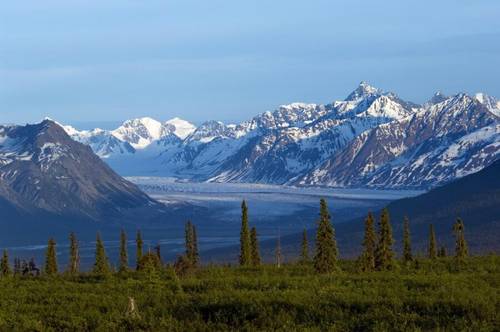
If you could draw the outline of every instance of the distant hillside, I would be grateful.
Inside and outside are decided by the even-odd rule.
[[[402,224],[405,216],[409,217],[411,225],[412,244],[415,252],[424,253],[427,245],[429,225],[434,224],[439,245],[446,245],[449,254],[453,252],[454,240],[452,233],[452,226],[456,218],[460,217],[464,220],[466,237],[472,253],[500,252],[500,159],[488,167],[479,172],[472,174],[416,197],[398,200],[388,204],[396,243],[395,247],[399,254],[402,235]],[[335,225],[339,249],[342,257],[354,257],[360,252],[363,233],[363,219],[355,219],[351,221]],[[284,256],[289,259],[297,257],[300,246],[300,233],[281,238],[281,243]],[[238,247],[231,247],[207,252],[203,255],[206,260],[235,260],[238,254]],[[272,259],[273,252],[276,244],[276,240],[261,242],[262,253],[268,260]],[[315,229],[309,229],[308,234],[312,253]],[[380,211],[374,212],[378,219]]]

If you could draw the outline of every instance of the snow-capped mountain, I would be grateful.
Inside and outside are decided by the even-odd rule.
[[[464,94],[460,94],[428,107],[418,111],[399,121],[394,121],[384,124],[363,133],[351,142],[340,152],[308,174],[297,180],[298,185],[319,184],[335,186],[409,187],[419,186],[430,187],[478,171],[498,158],[500,151],[500,122],[497,115],[476,99]]]
[[[76,140],[88,144],[116,170],[123,175],[148,175],[171,176],[198,181],[275,183],[280,184],[373,187],[432,187],[481,169],[499,158],[500,102],[486,94],[446,96],[437,92],[424,106],[405,101],[392,92],[385,92],[362,82],[345,100],[324,105],[297,103],[281,106],[273,112],[265,112],[245,122],[227,125],[217,121],[209,121],[196,128],[189,123],[177,118],[163,123],[147,118],[127,121],[117,130],[80,132],[65,126],[68,133]]]
[[[38,124],[22,126],[0,126],[0,203],[26,214],[48,213],[54,215],[72,216],[76,219],[90,219],[99,221],[116,217],[122,217],[129,211],[146,208],[158,211],[163,208],[161,204],[151,199],[134,185],[118,175],[86,146],[72,140],[58,124],[50,120],[45,120]]]
[[[90,131],[80,131],[70,126],[62,126],[68,134],[75,140],[79,142],[90,146],[96,154],[102,158],[113,158],[133,155],[139,150],[145,150],[149,152],[145,154],[159,153],[158,149],[166,148],[173,144],[178,144],[195,130],[195,126],[188,122],[178,118],[174,118],[163,123],[148,117],[144,117],[125,121],[118,129],[110,131],[104,130],[97,128]]]

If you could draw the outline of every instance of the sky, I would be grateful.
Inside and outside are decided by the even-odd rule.
[[[233,122],[247,119],[259,113],[296,101],[322,103],[343,99],[363,80],[387,91],[394,91],[405,100],[422,103],[439,90],[446,94],[483,92],[500,98],[500,0],[383,1],[347,0],[270,1],[194,0],[32,0],[14,1],[0,0],[0,123],[17,123],[36,122],[47,116],[67,124],[113,123],[144,116],[165,120],[177,116],[196,123],[211,119]]]

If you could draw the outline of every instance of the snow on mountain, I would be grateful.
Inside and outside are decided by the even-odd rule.
[[[330,158],[323,164],[296,181],[300,185],[359,186],[382,187],[431,187],[470,173],[488,165],[500,156],[499,118],[490,112],[488,108],[477,100],[465,94],[459,94],[427,108],[419,110],[409,117],[384,124],[365,132],[352,141],[338,154]]]
[[[276,110],[265,112],[239,124],[227,124],[217,121],[208,121],[197,127],[177,117],[163,123],[147,118],[126,121],[120,128],[110,132],[97,130],[82,133],[66,126],[66,130],[75,139],[88,144],[116,170],[124,176],[145,175],[169,176],[199,181],[271,183],[276,184],[387,187],[428,187],[437,185],[486,166],[498,157],[498,128],[500,104],[496,99],[483,94],[472,96],[463,93],[449,97],[439,92],[422,106],[403,100],[396,95],[362,82],[345,100],[323,105],[299,103],[279,106]],[[452,158],[454,148],[461,152]]]
[[[164,132],[164,128],[160,122],[148,117],[138,118],[140,119],[127,120],[120,127],[112,131],[111,134],[121,140],[129,143],[136,149],[142,149],[149,145],[151,142],[160,138]]]
[[[187,121],[184,120],[177,117],[174,118],[169,120],[164,123],[164,126],[172,126],[173,128],[172,132],[178,137],[181,139],[185,139],[188,135],[189,136],[196,128],[197,127]]]
[[[5,201],[25,211],[42,211],[60,215],[69,215],[75,218],[88,218],[107,221],[107,217],[116,216],[123,216],[125,211],[143,207],[152,207],[161,208],[160,204],[152,200],[134,185],[119,176],[86,146],[72,140],[62,127],[49,119],[37,124],[22,126],[0,126],[0,201]]]

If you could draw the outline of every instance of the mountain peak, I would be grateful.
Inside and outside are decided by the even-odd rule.
[[[383,90],[374,87],[369,84],[365,81],[361,81],[358,86],[346,99],[346,101],[351,101],[366,97],[368,96],[379,95],[383,94]]]
[[[145,148],[148,145],[154,140],[160,139],[163,132],[163,128],[162,124],[158,121],[149,117],[143,117],[141,118],[133,119],[125,121],[122,125],[111,133],[120,140],[129,142],[134,148],[139,149]]]
[[[183,139],[190,135],[196,128],[196,126],[189,122],[178,117],[175,117],[165,122],[165,125],[169,125],[174,127],[173,133],[178,137],[181,139]]]
[[[426,104],[431,106],[442,102],[449,98],[440,91],[437,91],[432,97]]]

